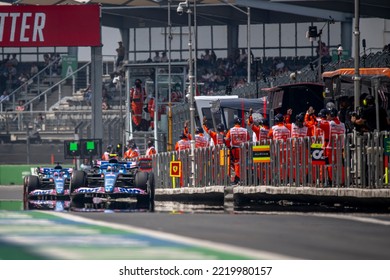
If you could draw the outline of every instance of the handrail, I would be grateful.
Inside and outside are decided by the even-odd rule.
[[[81,70],[85,68],[91,64],[91,62],[88,62],[79,68],[75,71],[68,75],[64,78],[59,81],[44,91],[35,97],[31,99],[26,103],[25,102],[24,106],[27,106],[31,104],[37,99],[44,95],[48,92],[52,90],[52,89],[56,87],[67,79],[75,74]],[[32,106],[30,106],[30,111],[33,111]],[[47,108],[45,108],[45,111],[47,111]]]

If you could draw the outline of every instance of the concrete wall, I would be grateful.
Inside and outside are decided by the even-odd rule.
[[[0,144],[0,165],[5,164],[32,164],[36,165],[49,164],[54,164],[55,162],[59,162],[62,164],[69,163],[67,164],[72,164],[72,160],[64,159],[64,144],[30,144],[29,153],[27,153],[28,147],[24,144]]]

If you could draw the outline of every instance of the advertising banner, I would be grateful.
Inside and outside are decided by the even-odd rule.
[[[33,47],[74,46],[101,46],[100,18],[100,5],[54,5],[48,6],[42,5],[29,5],[27,6],[0,6],[0,47]]]

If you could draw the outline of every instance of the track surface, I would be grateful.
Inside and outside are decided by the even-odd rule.
[[[191,247],[181,247],[180,254],[184,255],[188,250],[188,258],[209,258],[216,257],[205,253],[208,249],[220,259],[233,258],[277,259],[283,258],[334,260],[350,259],[354,260],[363,259],[373,260],[380,259],[390,260],[390,215],[386,214],[299,213],[285,212],[225,212],[207,213],[203,211],[188,211],[144,212],[115,213],[111,211],[98,213],[88,212],[53,212],[47,211],[43,214],[55,214],[61,216],[56,218],[38,217],[39,221],[46,220],[52,221],[59,219],[57,226],[61,225],[64,231],[70,235],[76,225],[84,229],[91,226],[99,228],[100,237],[93,239],[89,244],[96,255],[90,255],[85,257],[104,258],[110,256],[102,253],[99,257],[99,250],[94,250],[107,240],[113,240],[111,235],[101,234],[105,231],[114,232],[122,231],[127,237],[119,240],[124,242],[124,247],[129,246],[127,236],[132,240],[148,240],[147,256],[138,255],[139,258],[153,258],[153,251],[157,252],[155,258],[170,258],[162,251],[158,251],[161,244],[168,252],[173,248],[191,244]],[[21,187],[0,187],[0,199],[21,199]],[[16,237],[8,238],[15,235],[11,228],[6,231],[0,231],[1,241],[11,242],[18,241]],[[22,243],[17,244],[26,245],[30,239],[16,228],[16,236],[25,236]],[[42,236],[54,236],[53,240],[57,238],[52,229],[46,233],[42,232]],[[22,211],[17,214],[37,215],[35,211]],[[62,258],[72,258],[79,255],[70,254]],[[3,216],[0,221],[4,225],[7,218]],[[131,254],[122,258],[136,258]],[[68,240],[72,245],[76,240]],[[45,246],[43,241],[40,246]],[[54,259],[59,257],[54,254]]]

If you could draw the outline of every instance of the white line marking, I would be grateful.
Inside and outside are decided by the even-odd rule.
[[[77,222],[80,222],[89,224],[109,227],[133,232],[173,242],[176,242],[193,246],[205,247],[208,248],[238,255],[241,255],[257,259],[278,260],[297,259],[290,256],[259,250],[255,250],[231,245],[227,244],[219,243],[181,236],[169,233],[165,233],[142,228],[131,226],[93,220],[82,217],[77,216],[67,213],[54,212],[50,213],[59,217]]]

